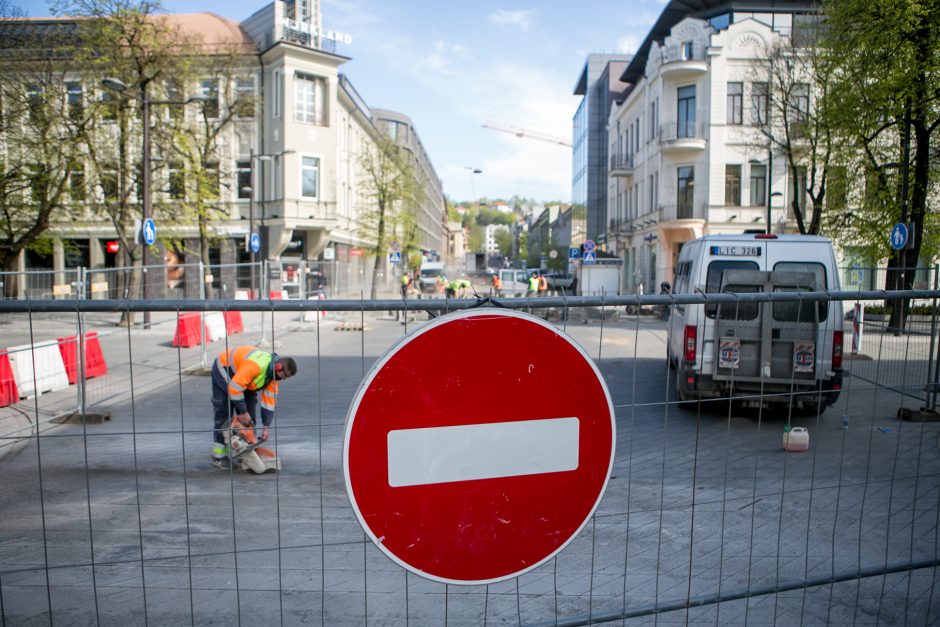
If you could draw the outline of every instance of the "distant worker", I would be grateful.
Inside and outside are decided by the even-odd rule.
[[[502,291],[503,285],[498,272],[494,273],[492,278],[493,286],[494,296],[498,297],[502,297]]]
[[[436,281],[437,285],[437,292],[440,293],[445,291],[447,286],[448,282],[446,275],[442,274],[437,277]]]
[[[401,277],[401,284],[400,288],[401,296],[403,299],[407,298],[407,294],[409,290],[411,283],[411,277],[408,273],[404,273]]]
[[[546,296],[548,288],[547,278],[541,272],[538,276],[538,296]]]
[[[471,290],[471,282],[467,279],[463,278],[458,281],[458,298],[465,298],[468,294],[468,290]]]
[[[528,280],[527,293],[527,297],[533,297],[537,296],[538,292],[538,279],[536,273],[532,273]]]
[[[232,467],[223,432],[226,423],[231,420],[236,423],[255,425],[256,409],[260,393],[262,432],[259,441],[263,442],[269,439],[269,428],[273,420],[278,394],[278,381],[295,376],[298,366],[293,358],[261,350],[253,346],[238,346],[222,352],[214,362],[212,370],[212,403],[214,411],[214,443],[212,451],[212,462],[214,466],[225,469]]]
[[[445,298],[455,298],[459,286],[459,282],[455,279],[453,279],[446,282],[445,287]]]

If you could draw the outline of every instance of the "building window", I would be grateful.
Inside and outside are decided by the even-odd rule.
[[[235,85],[235,112],[237,117],[245,119],[249,119],[255,117],[255,83],[253,77],[236,78]]]
[[[761,206],[766,204],[767,197],[766,194],[766,183],[767,169],[765,165],[750,165],[750,206]]]
[[[209,162],[203,164],[203,173],[200,182],[202,188],[200,191],[204,198],[217,201],[220,195],[221,181],[220,169],[218,162]]]
[[[767,126],[769,118],[769,83],[765,82],[756,82],[752,84],[751,93],[751,121],[754,126]]]
[[[743,82],[729,82],[727,85],[727,124],[732,125],[739,125],[743,123]]]
[[[100,184],[102,200],[105,202],[115,202],[118,200],[119,190],[117,170],[116,166],[105,166],[100,175]]]
[[[694,166],[680,166],[677,170],[677,219],[689,219],[693,217],[694,181]]]
[[[282,73],[278,70],[273,71],[273,88],[274,86],[272,97],[273,101],[272,112],[273,117],[277,118],[281,117],[282,109],[282,90],[283,92]]]
[[[114,93],[111,90],[105,89],[100,92],[101,114],[102,119],[106,121],[116,121],[118,104]]]
[[[170,162],[168,166],[168,186],[167,191],[170,198],[179,200],[185,198],[185,175],[183,171],[182,166],[179,162]]]
[[[244,188],[251,187],[251,164],[249,160],[235,162],[236,164],[237,198],[242,199],[249,199],[252,193]]]
[[[791,91],[788,106],[788,121],[792,124],[791,133],[794,137],[802,137],[805,133],[804,128],[809,111],[809,86],[806,84],[795,84]]]
[[[799,166],[790,169],[788,180],[788,192],[787,219],[794,219],[795,217],[793,210],[793,200],[796,199],[799,207],[805,219],[808,218],[806,199],[807,193],[807,170],[805,166]]]
[[[694,45],[692,41],[682,42],[682,60],[694,60]]]
[[[650,118],[649,139],[651,140],[656,137],[657,132],[658,120],[657,110],[658,106],[658,98],[650,102]]]
[[[78,82],[68,82],[66,85],[67,94],[68,116],[70,120],[80,120],[84,113],[82,85]]]
[[[85,178],[84,169],[81,161],[74,160],[69,162],[69,194],[72,201],[84,201],[86,197],[85,190]]]
[[[696,89],[694,84],[690,86],[680,87],[677,91],[677,110],[678,114],[677,125],[677,138],[689,138],[695,136],[695,125]]]
[[[210,99],[203,103],[203,110],[206,118],[213,119],[218,119],[220,111],[219,104],[218,81],[215,79],[206,79],[200,82],[200,94]]]
[[[182,90],[180,88],[179,83],[174,80],[168,80],[165,84],[166,97],[167,101],[179,103],[184,101]],[[182,105],[176,106],[164,106],[166,118],[176,122],[181,122],[184,114],[184,108]]]
[[[324,103],[325,82],[323,78],[301,73],[296,73],[294,82],[295,96],[295,121],[320,125],[325,125],[326,121]]]
[[[732,206],[740,206],[741,202],[741,165],[726,165],[725,182],[725,205]]]
[[[826,171],[826,196],[825,194],[826,208],[835,211],[843,211],[847,208],[848,194],[848,186],[847,169],[842,166],[830,166]]]
[[[319,162],[319,158],[303,156],[302,160],[301,171],[301,193],[304,198],[318,198]]]
[[[35,122],[41,120],[42,107],[43,103],[43,91],[41,86],[37,84],[29,84],[26,89],[27,100],[29,109],[30,119]]]

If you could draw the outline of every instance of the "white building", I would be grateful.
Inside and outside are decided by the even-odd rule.
[[[733,2],[698,2],[693,13],[686,3],[670,2],[620,78],[631,85],[624,91],[622,102],[611,111],[608,124],[609,147],[607,213],[610,218],[606,249],[624,259],[624,288],[631,293],[641,282],[648,293],[671,278],[681,245],[706,233],[733,233],[767,228],[768,198],[773,231],[793,230],[785,209],[794,193],[806,193],[797,173],[797,191],[781,154],[768,163],[768,142],[757,125],[768,110],[768,84],[762,75],[760,59],[765,46],[778,37],[789,37],[802,22],[813,17],[812,2],[750,2],[746,11],[738,10]]]
[[[489,224],[484,227],[484,249],[487,254],[507,253],[509,251],[500,251],[496,238],[496,234],[499,232],[504,232],[508,233],[509,229],[508,225],[502,224]]]

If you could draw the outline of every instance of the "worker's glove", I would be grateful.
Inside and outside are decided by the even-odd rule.
[[[260,437],[260,441],[263,442],[267,441],[269,438],[269,428],[266,426],[264,426]]]

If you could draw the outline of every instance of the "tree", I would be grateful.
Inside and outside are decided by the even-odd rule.
[[[38,244],[54,221],[67,221],[80,215],[86,191],[86,182],[82,145],[89,132],[93,119],[80,84],[65,81],[67,74],[75,69],[72,60],[50,52],[49,42],[27,22],[8,22],[0,25],[0,37],[14,44],[0,60],[0,137],[4,150],[0,158],[0,267],[6,271],[16,271],[22,250]],[[7,281],[4,287],[5,297],[15,297],[16,281]],[[11,6],[0,10],[15,16],[16,10]]]
[[[74,41],[62,50],[83,70],[85,85],[98,85],[103,77],[115,77],[127,86],[121,94],[103,90],[101,99],[93,102],[96,124],[94,131],[86,135],[84,148],[88,161],[99,180],[99,190],[94,196],[94,203],[101,214],[113,224],[122,249],[133,267],[126,290],[128,298],[139,298],[141,289],[143,245],[135,241],[134,224],[141,216],[139,188],[142,180],[141,139],[142,122],[135,120],[141,113],[140,100],[149,97],[162,82],[173,80],[184,69],[191,42],[160,13],[160,4],[147,0],[68,0],[56,7],[56,13],[75,18],[76,36]],[[153,144],[164,144],[163,125],[154,126]],[[121,324],[132,324],[135,314],[128,312],[122,315]]]
[[[208,267],[212,220],[226,215],[219,203],[223,172],[220,162],[225,134],[242,117],[253,117],[256,103],[254,96],[238,90],[236,85],[245,69],[240,50],[216,47],[207,54],[189,56],[185,67],[190,70],[184,75],[177,74],[177,79],[184,84],[196,84],[200,77],[192,69],[197,68],[200,73],[214,78],[201,80],[202,95],[210,99],[200,107],[198,116],[188,116],[184,114],[169,115],[170,137],[166,151],[178,162],[178,175],[182,183],[182,190],[166,190],[172,196],[179,195],[183,196],[166,204],[165,211],[169,216],[177,212],[177,219],[186,222],[195,221],[198,231],[198,254],[204,267]],[[182,102],[177,88],[170,96],[169,102]],[[211,283],[206,283],[206,298],[213,298]],[[230,185],[227,179],[238,178],[226,176],[226,186]]]
[[[423,193],[417,181],[411,160],[404,149],[385,135],[376,135],[375,144],[367,147],[360,156],[359,165],[363,175],[362,183],[364,196],[369,203],[361,209],[359,224],[359,236],[368,243],[366,249],[374,258],[371,292],[371,299],[377,298],[377,278],[392,240],[401,231],[400,227],[407,222],[406,214],[415,212]]]
[[[791,182],[790,207],[801,234],[819,234],[834,150],[832,125],[825,108],[829,101],[827,97],[832,70],[827,56],[823,54],[818,41],[818,27],[807,24],[787,37],[775,35],[774,39],[764,45],[759,55],[758,69],[752,73],[750,114],[763,139],[760,148],[783,156]],[[805,206],[807,197],[811,206]]]
[[[879,248],[889,260],[885,287],[911,289],[915,273],[905,272],[903,284],[896,283],[901,266],[916,266],[924,251],[930,259],[936,251],[936,214],[928,213],[928,196],[937,193],[937,163],[940,156],[933,145],[940,126],[940,12],[940,5],[930,0],[828,0],[823,3],[826,26],[824,45],[834,67],[829,88],[830,109],[849,153],[859,156],[859,173],[865,175],[865,188],[854,225],[864,233],[866,224],[881,223],[880,235],[876,231],[870,235],[881,240]],[[912,250],[896,252],[887,247],[888,227],[895,221],[910,221],[913,225],[914,244]],[[899,328],[903,325],[902,309],[895,306],[890,325]]]

